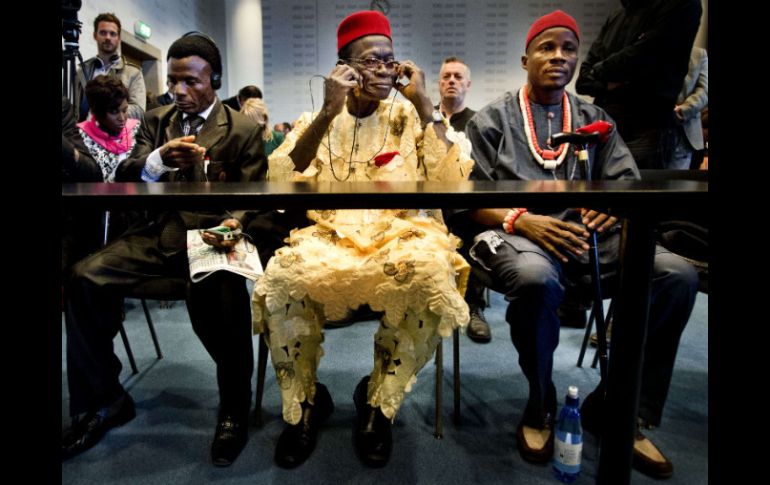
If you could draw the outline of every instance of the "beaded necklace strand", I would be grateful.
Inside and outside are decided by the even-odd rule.
[[[553,171],[564,161],[568,152],[569,143],[562,144],[556,151],[549,149],[542,150],[538,143],[532,114],[532,110],[528,95],[528,86],[524,85],[519,91],[519,102],[522,113],[525,119],[524,125],[524,129],[529,149],[537,162],[544,168]],[[562,132],[568,132],[571,127],[571,110],[568,96],[565,91],[562,100]],[[548,140],[550,144],[550,117],[549,120],[549,135]]]

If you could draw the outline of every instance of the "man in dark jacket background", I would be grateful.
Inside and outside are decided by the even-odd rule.
[[[676,123],[674,112],[675,102],[688,70],[689,57],[700,22],[702,11],[701,0],[621,0],[622,7],[610,14],[581,66],[575,89],[578,93],[594,96],[594,104],[604,109],[615,121],[618,131],[627,145],[640,169],[666,168],[674,150]]]

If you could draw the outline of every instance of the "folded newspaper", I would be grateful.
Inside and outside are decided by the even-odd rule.
[[[228,252],[219,251],[203,241],[198,230],[187,230],[187,246],[191,280],[196,283],[216,271],[222,270],[234,272],[255,281],[259,276],[263,274],[263,270],[256,247],[245,238],[241,238],[232,250]]]

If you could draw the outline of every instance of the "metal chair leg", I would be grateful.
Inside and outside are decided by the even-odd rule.
[[[599,360],[600,354],[597,344],[597,349],[594,354],[592,361],[591,367],[592,369],[596,369]]]
[[[263,334],[259,334],[258,357],[257,380],[254,414],[256,425],[261,427],[263,423],[262,414],[262,403],[264,391],[264,386],[267,360],[268,352],[268,348]]]
[[[132,371],[134,375],[138,374],[138,370],[131,347],[129,342],[122,322],[119,325],[119,332],[121,336],[129,361]]]
[[[460,372],[459,335],[459,328],[455,328],[452,335],[453,345],[453,389],[454,399],[453,420],[455,425],[460,425],[460,395],[461,391]]]
[[[154,326],[148,306],[145,299],[141,299],[141,302],[146,319],[151,335],[152,340],[156,351],[157,359],[162,359],[163,357],[157,337]]]
[[[592,307],[589,318],[584,335],[579,356],[576,366],[581,368],[590,337],[591,332],[593,328],[593,324],[595,319],[595,313],[593,307]]]
[[[612,317],[614,310],[614,306],[615,302],[614,297],[610,302],[605,322],[606,327],[603,333],[606,339],[606,331],[609,327]],[[591,367],[596,369],[600,354],[599,349],[597,345],[597,351],[595,352]]]
[[[434,437],[437,439],[443,439],[443,426],[441,409],[442,407],[442,395],[443,373],[443,345],[441,340],[440,340],[436,349],[435,356],[435,363],[436,367],[435,376],[435,428]]]

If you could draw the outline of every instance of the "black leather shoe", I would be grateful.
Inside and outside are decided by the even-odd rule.
[[[482,309],[476,306],[470,306],[470,319],[467,331],[468,337],[473,341],[479,343],[487,343],[491,341],[491,330],[484,316]]]
[[[557,308],[557,314],[560,319],[560,323],[561,327],[578,328],[583,329],[587,326],[586,310],[578,306],[573,306],[563,305]]]
[[[231,415],[222,415],[216,427],[215,433],[211,448],[212,463],[216,466],[224,467],[232,464],[238,456],[246,444],[248,437],[246,420],[237,420]]]
[[[315,448],[320,425],[331,415],[334,409],[334,404],[326,386],[320,383],[316,383],[315,404],[311,405],[306,401],[302,403],[303,410],[302,417],[299,423],[295,425],[287,425],[279,437],[274,456],[276,464],[284,468],[294,468],[305,462]]]
[[[604,416],[602,398],[598,391],[596,390],[587,395],[584,399],[580,409],[581,419],[581,424],[584,431],[588,432],[597,437],[601,434],[601,416]]]
[[[62,438],[62,448],[61,455],[63,461],[89,449],[99,442],[106,432],[111,428],[122,425],[133,419],[136,415],[134,403],[130,395],[126,394],[121,398],[122,402],[101,408],[96,411],[87,413],[85,417],[66,431]],[[116,405],[118,409],[113,409]]]
[[[367,387],[369,380],[369,376],[365,376],[356,387],[353,398],[357,413],[353,435],[353,445],[360,460],[366,465],[373,468],[379,468],[385,466],[389,460],[392,448],[392,437],[391,422],[382,412],[379,407],[374,409],[367,401]]]

